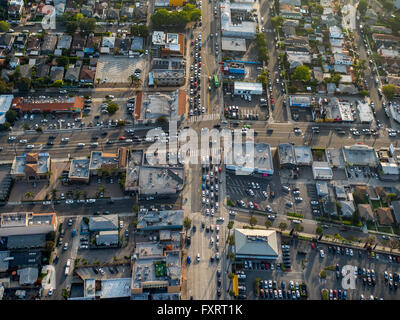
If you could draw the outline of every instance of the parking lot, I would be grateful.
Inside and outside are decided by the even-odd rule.
[[[288,182],[288,179],[282,179],[277,174],[267,179],[255,176],[238,176],[231,173],[227,173],[227,194],[237,207],[246,208],[252,210],[259,210],[268,213],[273,213],[282,212],[282,208],[285,208],[285,212],[292,212],[303,215],[303,217],[309,219],[313,218],[313,210],[320,210],[319,205],[311,206],[311,201],[318,200],[315,184],[293,183],[294,179]],[[275,193],[275,197],[271,197],[271,192]]]
[[[260,105],[265,105],[265,97],[261,98],[263,102],[259,101],[261,96],[253,96],[251,101],[241,96],[236,96],[230,95],[231,99],[230,99],[225,107],[225,114],[228,118],[232,119],[241,120],[269,120],[269,114],[268,107],[262,106]]]
[[[254,279],[268,280],[276,281],[277,289],[281,289],[281,281],[285,282],[286,291],[291,280],[301,286],[302,283],[306,284],[309,300],[321,300],[321,290],[325,288],[332,291],[336,290],[336,296],[338,300],[339,290],[342,298],[344,291],[347,291],[347,300],[360,300],[362,295],[367,301],[372,294],[375,299],[394,300],[398,299],[399,291],[395,287],[394,282],[400,283],[397,275],[400,270],[400,264],[396,262],[398,258],[389,260],[389,254],[382,254],[376,255],[372,259],[366,250],[358,250],[352,249],[352,255],[350,255],[350,250],[342,246],[340,253],[337,253],[337,246],[330,246],[323,244],[318,244],[312,249],[310,241],[299,240],[289,241],[292,265],[290,272],[283,271],[276,268],[277,264],[274,265],[274,270],[271,270],[271,262],[268,270],[264,270],[260,269],[261,263],[253,264],[251,269],[243,269],[246,279],[240,281],[239,285],[244,285],[247,289],[247,295],[248,299],[275,299],[268,296],[265,298],[260,297],[256,298],[254,292]],[[345,274],[345,280],[342,274],[344,265],[355,273],[349,274]],[[375,286],[372,281],[367,281],[368,277],[373,271],[375,275]],[[355,283],[354,290],[347,279],[354,276]],[[319,276],[322,270],[326,270],[326,277],[324,280]],[[337,264],[340,271],[339,278],[337,277],[336,268]],[[320,250],[323,250],[324,254],[323,258],[321,258]],[[386,282],[384,274],[386,270],[388,279]],[[357,274],[354,272],[354,267],[357,267]],[[389,287],[392,281],[392,288]]]

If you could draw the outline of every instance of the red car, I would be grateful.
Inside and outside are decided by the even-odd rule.
[[[198,67],[201,67],[202,63],[200,61],[198,64]]]
[[[119,137],[119,140],[126,140],[127,138],[123,136]]]
[[[197,87],[197,82],[196,83],[195,81],[194,86]]]
[[[258,209],[258,204],[256,203],[254,203],[254,208],[257,209]]]
[[[265,266],[266,270],[270,269],[269,268],[269,263],[267,262],[266,261]]]
[[[315,249],[315,243],[313,241],[311,244],[311,248],[314,249]]]
[[[221,173],[221,167],[218,168],[219,173]]]
[[[270,100],[271,104],[274,104],[274,98],[271,97]]]

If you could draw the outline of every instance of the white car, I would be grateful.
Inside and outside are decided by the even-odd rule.
[[[67,204],[73,204],[74,202],[74,200],[70,199],[68,199],[64,202]]]
[[[324,252],[321,248],[320,253],[320,257],[323,258],[324,258]]]
[[[86,203],[95,203],[96,201],[96,199],[88,199],[87,198]]]
[[[43,205],[50,205],[51,203],[51,201],[45,201],[44,200]]]
[[[25,139],[23,139],[18,142],[21,144],[26,144],[27,142],[27,140]]]
[[[224,218],[223,217],[219,217],[219,219],[218,217],[216,221],[219,222],[224,222]]]
[[[33,149],[34,147],[34,145],[30,145],[32,144],[28,145],[25,147],[28,149]]]
[[[48,292],[48,296],[52,296],[53,292],[53,288],[50,288]]]
[[[200,253],[198,253],[196,257],[197,262],[200,262]]]

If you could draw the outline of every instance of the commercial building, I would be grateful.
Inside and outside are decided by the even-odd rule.
[[[144,293],[155,292],[169,294],[174,293],[179,294],[181,282],[181,255],[180,250],[172,250],[169,246],[154,242],[150,243],[146,242],[147,243],[137,243],[135,253],[133,256],[134,263],[133,264],[131,286],[131,293],[133,297],[138,296],[143,296]]]
[[[386,181],[398,181],[400,172],[398,164],[394,162],[380,162],[379,165],[379,171],[378,169],[379,175],[381,180]]]
[[[170,210],[154,211],[145,210],[139,210],[138,217],[137,231],[151,231],[168,229],[175,230],[181,230],[183,226],[183,210]]]
[[[125,191],[132,192],[137,192],[139,188],[139,174],[140,166],[142,165],[143,161],[143,150],[132,150],[128,153],[127,160],[126,172],[125,183]]]
[[[322,162],[314,161],[312,165],[312,169],[313,175],[314,180],[331,180],[333,177],[333,172],[328,162]]]
[[[242,259],[276,260],[279,256],[279,252],[278,239],[276,231],[272,230],[264,230],[242,229],[234,229],[235,246],[231,249],[235,255],[235,260]]]
[[[221,42],[222,51],[226,52],[227,53],[245,53],[247,49],[246,46],[246,41],[245,39],[226,37],[222,37]]]
[[[256,32],[256,25],[255,21],[249,19],[249,16],[251,15],[253,8],[253,3],[230,3],[229,1],[225,1],[220,3],[221,13],[221,29],[223,37],[233,37],[247,39],[254,39]],[[238,18],[241,16],[247,16],[248,19]]]
[[[23,113],[30,112],[30,113],[39,112],[71,113],[79,113],[83,110],[84,104],[84,97],[74,96],[76,97],[61,97],[63,98],[49,97],[45,98],[35,97],[30,98],[24,97],[17,97],[13,99],[12,106],[11,108]]]
[[[185,48],[184,43],[185,45],[185,39],[184,34],[170,33],[166,33],[162,31],[154,31],[152,37],[152,41],[153,47],[152,45],[153,56],[164,57],[184,57]]]
[[[254,144],[254,155],[247,148],[245,143],[241,144],[235,144],[234,142],[233,147],[226,151],[225,162],[226,169],[236,171],[241,171],[250,173],[254,172],[259,173],[265,175],[273,175],[274,171],[270,145],[265,143],[258,143]]]
[[[185,82],[185,71],[184,69],[178,70],[155,70],[153,69],[149,74],[149,79],[152,79],[153,85],[162,86],[182,86]],[[151,85],[151,83],[148,84]],[[150,76],[151,73],[151,78]]]
[[[370,106],[367,102],[363,102],[359,101],[357,106],[358,112],[359,110],[359,115],[361,123],[370,123],[374,120],[374,116]]]
[[[24,180],[32,181],[33,180],[41,180],[49,178],[49,173],[51,170],[51,159],[49,153],[27,153],[22,156],[16,156],[13,161],[11,169],[11,177],[15,180],[19,181]]]
[[[293,145],[289,143],[282,143],[277,146],[277,150],[276,154],[278,159],[279,167],[279,168],[283,168],[292,169],[297,165],[295,154],[295,150],[294,145]]]
[[[329,194],[328,183],[325,181],[319,181],[315,183],[317,184],[316,185],[317,195],[322,198],[325,197],[327,197]]]
[[[306,96],[294,95],[296,96],[291,95],[290,97],[289,95],[289,106],[292,107],[310,107],[312,102],[311,97],[312,96]]]
[[[1,215],[0,232],[0,237],[7,237],[7,249],[14,249],[29,248],[44,247],[46,240],[46,234],[52,231],[55,231],[57,224],[56,213],[43,213],[21,212],[15,212],[11,213],[4,213]]]
[[[117,230],[117,232],[119,227],[118,220],[118,215],[116,214],[110,214],[112,215],[96,216],[91,216],[89,219],[89,228],[90,232],[103,231],[113,231]]]
[[[76,182],[89,183],[90,175],[90,169],[89,171],[90,163],[90,159],[73,159],[71,162],[68,176],[68,180],[72,182]]]
[[[358,166],[369,166],[375,168],[378,166],[379,162],[375,149],[366,145],[358,144],[348,146],[344,146],[342,149],[344,157],[346,164],[353,166],[353,165]]]
[[[295,156],[297,165],[302,166],[311,166],[313,162],[311,148],[307,146],[295,146]]]
[[[183,190],[184,184],[184,168],[180,168],[147,166],[142,166],[139,170],[139,184],[138,188],[139,196],[145,197],[152,196],[168,196],[177,194]]]
[[[235,81],[234,84],[234,94],[237,95],[247,94],[254,95],[262,95],[263,91],[262,83],[255,83],[247,82]]]
[[[100,231],[96,236],[96,244],[99,246],[117,246],[119,242],[119,234],[118,230],[110,230],[108,231]]]
[[[6,118],[5,116],[7,112],[10,108],[12,104],[14,97],[13,95],[0,95],[0,124],[4,124],[6,122]]]
[[[135,118],[139,123],[146,122],[155,122],[160,117],[166,117],[170,121],[174,120],[179,121],[181,120],[186,110],[186,94],[182,89],[170,92],[140,92],[137,94],[135,110]]]
[[[79,297],[69,298],[69,300],[88,300],[119,299],[128,299],[131,295],[130,285],[131,283],[131,278],[122,278],[102,279],[98,280],[89,278],[90,279],[84,279],[84,285],[83,296]]]

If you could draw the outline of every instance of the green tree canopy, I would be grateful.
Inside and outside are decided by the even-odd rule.
[[[382,87],[382,92],[388,99],[392,99],[395,96],[396,92],[396,86],[392,84],[387,84]]]
[[[113,114],[114,114],[119,110],[119,106],[116,103],[110,102],[107,107],[106,109],[108,113],[112,115]]]
[[[271,18],[271,22],[274,28],[276,28],[280,27],[283,23],[285,19],[281,16],[276,16]]]
[[[363,16],[365,14],[368,7],[368,0],[360,0],[358,4],[358,11],[359,11],[361,16]]]
[[[257,219],[255,217],[251,217],[249,221],[249,222],[251,226],[255,226],[257,223]]]
[[[75,33],[79,26],[78,22],[74,21],[69,21],[66,26],[66,32],[71,35]]]
[[[14,122],[16,119],[17,115],[16,111],[15,111],[11,109],[7,111],[5,116],[7,121],[10,123],[14,123]]]
[[[7,32],[10,28],[9,24],[5,21],[0,21],[0,32]]]
[[[31,85],[31,79],[23,77],[23,78],[18,79],[16,83],[16,87],[21,91],[28,91],[30,89]]]
[[[298,80],[304,81],[308,81],[310,78],[310,71],[309,67],[305,66],[306,65],[302,65],[297,67],[296,68],[293,74],[293,77]]]
[[[288,226],[285,222],[281,222],[279,225],[279,229],[282,231],[286,230]]]

